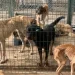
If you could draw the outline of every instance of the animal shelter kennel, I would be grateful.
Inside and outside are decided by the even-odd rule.
[[[0,0],[0,19],[3,20],[7,20],[7,19],[12,17],[16,15],[22,15],[30,17],[35,18],[36,14],[36,9],[40,6],[44,4],[48,4],[48,18],[45,22],[47,23],[45,24],[49,24],[53,22],[57,17],[61,16],[65,16],[65,19],[63,19],[58,23],[63,23],[67,24],[68,23],[73,29],[74,32],[75,28],[75,1],[73,0]],[[29,47],[25,47],[24,50],[24,52],[22,53],[18,52],[21,50],[22,44],[21,40],[20,39],[20,44],[18,44],[18,40],[14,39],[13,32],[12,32],[10,36],[8,37],[10,38],[6,38],[5,43],[6,53],[6,57],[8,60],[7,62],[0,64],[0,69],[4,70],[10,73],[13,73],[13,69],[15,74],[16,73],[18,72],[18,73],[20,72],[16,70],[30,71],[33,70],[34,72],[34,73],[38,71],[42,71],[40,70],[45,71],[43,70],[47,71],[45,70],[50,71],[55,71],[57,66],[57,64],[53,58],[53,56],[50,56],[50,53],[49,56],[48,61],[50,65],[50,67],[40,68],[37,66],[37,64],[39,61],[39,56],[38,52],[37,47],[33,47],[33,54],[31,54],[31,51]],[[60,45],[61,44],[70,43],[75,45],[75,38],[67,35],[68,36],[62,36],[58,35],[60,36],[56,37],[55,38],[54,46]],[[70,66],[68,62],[67,63],[64,69],[62,70],[67,71],[71,70],[70,69]],[[45,57],[44,54],[43,52],[43,57]],[[1,55],[0,57],[1,59]]]

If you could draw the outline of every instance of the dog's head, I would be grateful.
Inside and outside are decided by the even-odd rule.
[[[43,31],[41,30],[43,29],[38,26],[34,24],[27,26],[26,29],[26,37],[30,40],[37,40],[35,39],[40,36],[37,35],[41,32],[39,31]]]
[[[43,6],[39,6],[36,11],[37,14],[40,15],[44,13],[48,12],[48,5],[46,4]]]
[[[36,11],[37,14],[39,15],[44,13],[45,11],[46,13],[46,9],[42,6],[39,6]]]

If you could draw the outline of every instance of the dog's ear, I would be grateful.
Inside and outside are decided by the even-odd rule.
[[[43,13],[43,6],[39,6],[36,11],[36,13],[40,15],[41,14]]]
[[[48,11],[48,5],[46,4],[42,7],[47,11]]]
[[[40,9],[40,14],[42,14],[46,12],[46,8],[44,8],[43,5]]]

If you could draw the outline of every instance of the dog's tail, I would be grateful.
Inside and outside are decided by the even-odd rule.
[[[63,16],[59,17],[55,20],[55,21],[50,24],[50,26],[55,26],[60,20],[66,18]]]

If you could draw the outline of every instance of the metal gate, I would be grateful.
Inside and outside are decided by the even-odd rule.
[[[0,19],[6,19],[10,17],[15,16],[15,13],[19,13],[17,14],[33,17],[35,17],[36,13],[35,10],[36,12],[37,7],[39,7],[39,6],[44,4],[42,3],[47,3],[49,7],[49,20],[45,22],[48,24],[54,21],[57,17],[62,15],[65,16],[65,20],[59,21],[62,23],[71,23],[71,25],[74,25],[74,18],[75,20],[74,16],[75,10],[74,11],[75,7],[75,4],[73,0],[0,0]],[[14,46],[14,40],[13,42],[14,38],[12,34],[11,35],[10,37],[6,39],[6,52],[8,53],[6,53],[8,60],[6,63],[2,64],[0,64],[0,68],[5,70],[6,69],[16,70],[17,69],[22,70],[26,69],[30,70],[32,69],[39,70],[38,65],[37,67],[38,60],[39,62],[39,57],[38,53],[37,48],[34,48],[34,54],[32,55],[30,54],[30,50],[29,48],[25,48],[25,52],[21,53],[19,53],[19,52],[21,48],[21,46]],[[75,44],[74,41],[75,39],[74,38],[72,39],[73,38],[64,37],[64,38],[62,37],[60,38],[56,38],[56,43],[58,42],[59,44],[64,43],[71,43]],[[52,67],[46,68],[44,69],[46,70],[52,70],[52,71],[56,69],[57,65],[55,61],[52,56],[49,55],[49,62],[51,66]],[[67,65],[66,70],[69,69],[71,68],[68,68],[69,66],[69,64],[67,64],[68,66]],[[68,1],[72,1],[74,3],[72,6],[71,2]],[[71,13],[68,11],[72,11]]]

